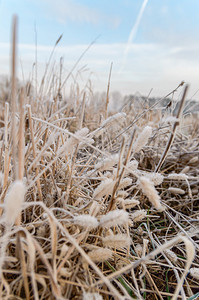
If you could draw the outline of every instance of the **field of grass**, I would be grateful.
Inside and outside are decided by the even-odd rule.
[[[30,92],[27,88],[17,89],[15,70],[16,61],[15,40],[13,33],[12,86],[6,102],[2,99],[6,97],[1,93],[1,143],[0,160],[1,174],[0,189],[1,206],[0,287],[0,299],[82,299],[86,300],[117,299],[190,299],[199,299],[199,213],[198,209],[199,195],[199,124],[197,115],[189,115],[182,113],[186,103],[188,86],[181,84],[168,96],[172,99],[174,92],[180,93],[177,113],[173,101],[169,107],[163,106],[164,98],[151,105],[147,102],[129,102],[118,111],[109,111],[109,83],[106,97],[100,102],[96,102],[91,90],[87,89],[80,90],[75,82],[69,98],[65,99],[63,92],[63,82],[61,70],[58,77],[48,65],[42,81],[39,87]]]

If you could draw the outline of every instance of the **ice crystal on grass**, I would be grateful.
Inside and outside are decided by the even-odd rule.
[[[103,238],[102,239],[103,244],[105,247],[116,248],[126,248],[130,246],[131,240],[127,235],[123,234],[118,234],[114,235],[110,235]]]
[[[102,127],[109,126],[113,124],[115,122],[119,122],[124,121],[125,117],[126,117],[126,113],[122,112],[118,113],[117,113],[109,117],[105,120],[103,122],[101,126]]]
[[[174,252],[168,249],[167,249],[164,251],[167,256],[171,261],[172,262],[174,263],[177,262],[178,257],[177,256]]]
[[[123,225],[128,223],[128,213],[126,211],[122,210],[114,210],[107,213],[107,214],[101,217],[100,222],[100,226],[103,227],[107,227],[107,228],[119,225]]]
[[[150,126],[146,126],[140,134],[135,142],[133,146],[133,152],[136,153],[140,151],[147,143],[149,138],[151,137],[152,133],[152,128]]]
[[[164,176],[162,174],[158,173],[149,173],[145,176],[147,177],[153,182],[154,186],[158,186],[158,185],[162,184],[163,180],[164,180]]]
[[[190,269],[190,275],[195,279],[199,280],[199,268],[195,267],[191,268]]]
[[[121,207],[125,207],[125,209],[130,209],[134,207],[135,207],[135,206],[140,204],[140,201],[133,199],[125,199],[125,200],[122,198],[117,198],[117,201]]]
[[[154,186],[153,182],[148,178],[145,176],[143,176],[139,178],[139,186],[141,189],[144,195],[146,195],[149,200],[152,204],[157,210],[161,211],[163,208],[160,202],[160,197],[157,191]]]
[[[99,171],[110,170],[108,169],[112,168],[117,162],[118,164],[119,156],[118,154],[115,154],[113,155],[109,158],[103,159],[105,160],[100,161],[95,165],[95,169]]]
[[[19,215],[21,213],[22,205],[24,201],[25,191],[25,187],[23,182],[19,180],[17,180],[11,185],[7,194],[5,198],[5,220],[7,224],[13,225],[16,219]]]
[[[185,191],[183,189],[174,187],[169,187],[168,190],[170,193],[177,195],[184,195],[185,193]]]
[[[79,225],[79,226],[91,229],[93,229],[97,227],[99,223],[98,223],[97,219],[93,216],[87,215],[86,214],[82,215],[74,216],[73,220],[75,224]]]
[[[169,283],[173,281],[173,288],[168,295],[174,300],[181,296],[184,300],[195,293],[194,289],[197,285],[199,258],[197,245],[198,233],[197,203],[198,197],[198,145],[199,129],[197,117],[187,114],[177,119],[181,114],[184,100],[176,105],[175,100],[178,88],[171,92],[172,100],[130,96],[119,103],[120,107],[117,112],[115,103],[108,105],[113,95],[109,89],[109,81],[106,95],[96,96],[88,79],[82,91],[77,80],[84,69],[78,67],[76,75],[73,68],[71,79],[75,81],[71,86],[69,98],[65,94],[65,82],[69,83],[62,58],[57,66],[53,59],[54,47],[44,72],[41,84],[37,82],[38,88],[30,93],[25,88],[25,96],[17,86],[14,92],[14,74],[12,74],[12,86],[5,98],[1,97],[0,127],[1,139],[1,163],[0,182],[1,196],[0,213],[1,217],[0,236],[0,294],[2,298],[47,299],[72,299],[99,300],[112,298],[122,300],[132,297],[144,298],[165,297],[165,273]],[[14,180],[21,178],[27,176],[27,201],[23,204],[25,189],[21,181],[10,184]],[[26,103],[31,103],[32,107],[26,107]],[[163,204],[167,210],[161,212]],[[34,82],[38,81],[34,72]],[[5,104],[4,98],[10,102]],[[179,123],[178,130],[174,130]]]
[[[137,210],[130,214],[130,216],[133,221],[134,222],[138,222],[145,218],[147,214],[148,213],[144,210]]]
[[[188,178],[188,176],[186,174],[182,173],[177,173],[179,174],[175,173],[172,173],[168,175],[168,179],[175,180],[187,180]]]
[[[127,177],[127,178],[122,179],[119,185],[119,189],[122,189],[127,187],[131,185],[132,183],[132,179]]]
[[[91,258],[93,262],[103,262],[112,258],[112,251],[110,249],[106,248],[98,248],[100,249],[93,250],[89,252],[88,251],[88,256]]]
[[[103,196],[112,194],[115,183],[112,178],[108,178],[101,182],[95,190],[93,195],[93,199],[94,198],[98,200],[100,200]]]
[[[83,300],[103,300],[102,296],[100,294],[96,293],[88,293],[84,292],[83,295]]]

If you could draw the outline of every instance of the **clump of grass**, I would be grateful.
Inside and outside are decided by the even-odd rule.
[[[13,50],[12,99],[7,99],[12,105],[1,103],[1,108],[4,112],[0,133],[2,138],[0,162],[2,179],[0,187],[1,209],[0,230],[1,236],[0,283],[0,298],[5,299],[110,299],[183,299],[190,298],[197,293],[199,264],[198,255],[198,182],[199,172],[197,167],[198,159],[199,126],[194,116],[183,116],[184,93],[176,115],[164,107],[164,99],[158,100],[151,106],[147,99],[143,104],[134,99],[123,105],[120,112],[108,110],[109,88],[103,105],[94,103],[93,92],[88,85],[81,91],[76,81],[66,102],[63,82],[67,82],[69,76],[74,75],[73,71],[62,81],[62,72],[51,71],[49,60],[41,85],[36,94],[20,90],[17,96],[15,67],[16,51]],[[180,89],[180,84],[170,95]]]

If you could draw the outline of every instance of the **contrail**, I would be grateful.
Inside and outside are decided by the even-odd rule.
[[[148,2],[148,0],[144,0],[138,15],[135,23],[129,35],[128,41],[126,45],[126,47],[124,51],[122,63],[119,73],[122,71],[126,63],[126,61],[130,46],[131,46],[133,41],[135,37],[143,15],[145,9]]]

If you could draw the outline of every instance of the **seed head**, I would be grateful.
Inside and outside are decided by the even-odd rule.
[[[109,117],[102,123],[101,127],[102,127],[113,124],[113,122],[119,122],[125,120],[126,116],[126,113],[122,112],[118,113],[117,113]]]
[[[83,296],[83,300],[103,300],[102,296],[100,294],[96,293],[88,293],[84,292]]]
[[[103,244],[105,247],[116,248],[114,249],[124,248],[128,248],[126,247],[130,246],[131,240],[127,235],[123,234],[117,234],[115,235],[110,235],[103,238],[102,239]]]
[[[132,220],[134,221],[132,222],[138,222],[142,220],[142,219],[146,217],[147,213],[145,210],[138,210],[134,212],[130,215]]]
[[[110,249],[106,248],[98,248],[100,249],[93,250],[89,252],[88,251],[88,256],[91,258],[93,262],[103,262],[111,258],[112,258],[112,251]]]
[[[190,274],[193,278],[198,279],[199,279],[199,268],[193,267],[195,268],[190,268]]]
[[[162,174],[158,173],[150,173],[146,175],[153,183],[155,187],[156,186],[162,184],[163,180],[164,180],[164,176]]]
[[[143,194],[147,196],[149,200],[152,204],[157,210],[161,211],[163,208],[160,202],[160,197],[157,191],[154,186],[153,182],[148,178],[145,176],[143,176],[139,178],[139,186],[141,189],[143,193]]]
[[[176,262],[178,258],[176,254],[172,251],[168,249],[167,249],[164,251],[166,255],[171,261],[172,262]]]
[[[152,127],[148,126],[146,126],[139,136],[135,142],[135,144],[133,146],[133,152],[136,153],[138,152],[147,144],[148,140],[152,134]]]
[[[97,220],[94,216],[92,216],[85,214],[81,214],[83,215],[74,216],[73,220],[75,224],[76,224],[82,227],[92,229],[96,228],[98,225],[99,224]]]
[[[95,165],[95,169],[99,171],[109,170],[111,168],[116,164],[117,164],[119,159],[119,155],[117,154],[112,155],[110,158],[107,158],[99,162]]]
[[[168,175],[168,179],[175,180],[187,180],[189,178],[186,174],[182,173],[172,173]]]
[[[5,198],[5,216],[6,222],[7,224],[12,225],[14,224],[16,219],[19,215],[21,213],[22,205],[24,201],[25,191],[25,187],[23,181],[19,180],[16,180],[11,186]]]
[[[101,183],[95,190],[93,196],[95,199],[100,200],[103,196],[112,194],[115,183],[112,178],[108,178],[101,182]]]
[[[186,192],[182,189],[181,188],[169,187],[168,190],[170,193],[175,194],[184,195],[185,193]]]
[[[101,217],[100,224],[101,227],[106,227],[108,228],[114,226],[120,225],[127,224],[128,220],[128,212],[127,212],[123,210],[114,210],[107,213],[107,214]]]

